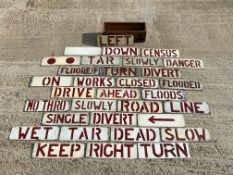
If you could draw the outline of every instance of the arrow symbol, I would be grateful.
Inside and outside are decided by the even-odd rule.
[[[153,116],[151,116],[148,120],[152,123],[154,124],[155,123],[159,121],[162,122],[171,122],[175,121],[175,119],[169,118],[156,118]]]

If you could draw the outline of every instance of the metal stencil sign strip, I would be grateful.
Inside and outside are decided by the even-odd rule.
[[[91,158],[108,158],[117,159],[121,158],[132,159],[140,158],[145,159],[164,159],[185,158],[190,158],[189,147],[188,143],[181,143],[183,142],[177,143],[142,143],[138,144],[128,143],[111,143],[113,142],[89,143],[84,144],[82,143],[66,143],[49,142],[45,143],[35,143],[33,149],[32,153],[32,157],[37,158],[84,158],[82,157]]]

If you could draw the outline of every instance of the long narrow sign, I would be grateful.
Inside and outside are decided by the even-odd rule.
[[[143,89],[142,92],[142,99],[147,100],[168,100],[166,101],[171,100],[169,101],[176,100],[184,100],[185,98],[184,92],[180,90],[174,90],[158,89]]]
[[[142,126],[157,127],[184,127],[185,125],[185,123],[183,115],[179,114],[138,114],[138,126]]]
[[[182,143],[178,142],[180,143],[142,143],[138,144],[138,148],[139,158],[144,159],[159,159],[164,158],[168,159],[169,158],[189,158],[190,156],[188,143]]]
[[[165,67],[176,68],[187,68],[200,69],[204,68],[203,62],[202,60],[190,59],[176,59],[166,58],[168,59],[164,59],[164,65]]]
[[[42,124],[45,125],[88,125],[89,123],[89,117],[87,112],[77,113],[72,113],[68,112],[64,113],[60,112],[55,113],[53,112],[47,112],[43,114]]]
[[[101,66],[107,66],[105,65],[114,66],[121,66],[122,64],[122,59],[121,57],[105,56],[82,56],[82,59],[81,64],[84,65]]]
[[[205,102],[193,102],[183,101],[179,102],[175,101],[172,101],[168,102],[164,102],[164,109],[166,113],[192,113],[209,114],[210,112],[209,107],[207,103]]]
[[[113,112],[115,113],[109,112],[92,112],[90,118],[90,124],[93,125],[112,125],[129,126],[133,125],[133,126],[137,125],[137,117],[135,113],[123,113]]]
[[[79,56],[56,56],[54,57],[45,57],[42,59],[41,66],[48,66],[59,65],[57,66],[64,65],[80,65],[81,57]]]
[[[160,78],[159,83],[162,88],[169,89],[176,89],[193,90],[202,90],[202,84],[198,81],[194,80],[190,80],[176,79],[161,79]]]
[[[96,96],[96,89],[94,88],[89,88],[73,87],[53,87],[52,90],[51,97],[54,98],[95,98]]]
[[[161,133],[161,137],[162,141],[167,142],[185,142],[206,141],[210,140],[210,135],[207,129],[197,128],[162,128],[160,129]]]
[[[55,142],[53,143],[35,143],[33,149],[32,153],[32,157],[37,158],[81,158],[85,156],[85,144],[77,143],[59,143]]]
[[[162,103],[158,101],[143,101],[137,100],[139,101],[125,100],[121,100],[123,101],[118,101],[118,111],[126,112],[139,113],[162,113],[163,111]]]
[[[10,134],[9,139],[14,140],[57,140],[59,135],[60,128],[59,127],[51,126],[20,126],[16,127],[13,127]]]
[[[158,79],[150,78],[133,77],[132,78],[130,77],[120,77],[116,79],[116,83],[117,87],[129,87],[127,88],[131,87],[146,88],[158,88]]]
[[[133,66],[133,67],[137,66],[144,67],[142,66],[151,67],[163,66],[163,64],[162,59],[159,59],[155,57],[124,57],[122,58],[123,60],[123,66]]]
[[[36,77],[32,77],[30,84],[30,86],[41,86],[45,87],[56,86],[72,86],[73,82],[73,77],[69,76],[70,77],[58,76],[34,76]]]
[[[110,140],[116,142],[114,141],[125,142],[160,142],[160,132],[158,128],[146,128],[120,127],[113,127],[115,128],[111,128],[111,135]]]
[[[66,111],[70,110],[70,101],[68,100],[50,100],[45,99],[47,100],[28,100],[25,102],[24,111],[31,112],[37,112],[50,111],[52,112],[57,111]]]

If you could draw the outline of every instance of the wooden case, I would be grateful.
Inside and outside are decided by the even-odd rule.
[[[130,34],[134,35],[134,42],[145,42],[146,36],[146,23],[144,22],[105,22],[104,25],[104,34],[107,35],[126,35]]]

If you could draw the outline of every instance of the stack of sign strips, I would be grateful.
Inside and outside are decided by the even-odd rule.
[[[18,140],[41,141],[34,143],[32,157],[37,158],[116,158],[135,159],[190,158],[189,143],[211,140],[207,129],[199,128],[185,128],[185,123],[183,114],[209,114],[209,108],[206,102],[187,101],[185,95],[185,91],[194,90],[202,90],[202,86],[200,82],[195,80],[187,80],[181,79],[180,68],[203,69],[203,61],[195,59],[185,59],[179,58],[179,51],[175,49],[160,49],[125,47],[110,47],[66,47],[64,56],[56,57],[44,57],[41,64],[43,66],[60,66],[58,72],[58,76],[36,76],[31,78],[30,87],[51,87],[51,99],[26,100],[24,108],[24,112],[43,112],[42,126],[23,126],[13,127],[10,134],[9,139],[14,140]]]

